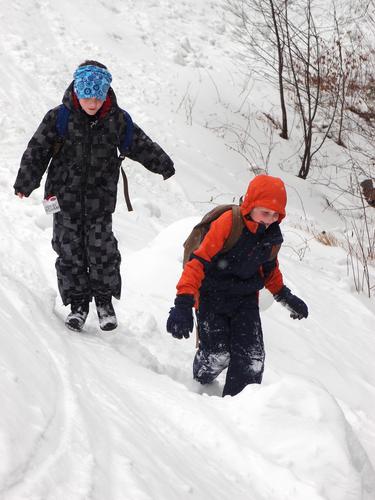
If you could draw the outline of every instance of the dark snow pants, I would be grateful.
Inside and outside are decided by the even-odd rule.
[[[58,287],[64,305],[71,303],[72,299],[85,299],[90,300],[94,297],[100,295],[114,296],[119,299],[121,292],[121,285],[120,266],[121,258],[118,248],[117,241],[112,232],[112,215],[108,214],[95,218],[72,218],[60,212],[54,215],[52,247],[58,255],[55,266],[57,273]]]
[[[195,379],[203,384],[211,383],[224,369],[228,368],[223,394],[233,396],[239,393],[246,385],[254,383],[261,384],[264,365],[264,348],[257,294],[241,297],[201,297],[199,309],[197,313],[200,344],[193,363],[193,374]]]

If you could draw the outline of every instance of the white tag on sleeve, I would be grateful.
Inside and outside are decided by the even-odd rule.
[[[46,199],[43,200],[43,204],[46,214],[51,214],[59,212],[61,210],[56,196],[51,196],[50,198]]]

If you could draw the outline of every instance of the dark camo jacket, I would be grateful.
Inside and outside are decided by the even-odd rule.
[[[58,107],[48,111],[29,143],[22,157],[20,168],[14,186],[15,192],[21,192],[27,196],[40,185],[42,177],[48,167],[47,179],[45,185],[45,197],[56,194],[62,211],[70,216],[85,215],[95,216],[105,213],[112,213],[115,209],[120,166],[118,158],[118,148],[125,134],[126,123],[122,111],[118,106],[114,92],[110,88],[111,107],[104,117],[94,120],[81,109],[75,109],[72,97],[72,83],[64,94],[63,101],[70,111],[69,123],[63,146],[58,154],[51,160],[57,137],[56,126]],[[149,170],[166,178],[174,174],[173,162],[158,144],[152,141],[135,123],[133,139],[128,157],[140,163]]]

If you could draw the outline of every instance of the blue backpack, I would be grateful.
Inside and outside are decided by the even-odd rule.
[[[133,138],[134,125],[131,117],[125,110],[121,110],[124,114],[126,126],[126,131],[119,147],[120,153],[118,159],[120,160],[121,172],[123,179],[124,195],[128,211],[132,211],[133,209],[130,200],[128,189],[128,181],[124,170],[121,164],[130,150]],[[69,120],[70,110],[63,104],[61,104],[58,109],[58,113],[56,122],[56,126],[58,138],[54,146],[53,155],[56,156],[62,147],[64,142]]]

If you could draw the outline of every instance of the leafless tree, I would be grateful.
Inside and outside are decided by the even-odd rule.
[[[286,104],[284,75],[285,69],[285,31],[282,25],[281,17],[283,13],[283,5],[286,0],[228,0],[228,9],[234,17],[235,21],[234,36],[244,50],[243,55],[253,63],[250,67],[252,72],[257,71],[261,76],[278,85],[281,113],[281,129],[280,136],[288,140],[288,121]]]
[[[304,23],[298,25],[290,20],[288,2],[285,2],[285,20],[286,41],[289,58],[288,63],[290,71],[293,90],[295,94],[296,107],[300,115],[303,131],[303,151],[298,176],[305,180],[309,174],[313,158],[322,147],[330,132],[336,113],[338,101],[338,92],[333,104],[323,100],[324,95],[323,90],[325,85],[329,84],[329,79],[327,73],[332,70],[326,63],[326,44],[318,32],[312,12],[312,0],[307,0],[304,12]],[[327,120],[323,134],[319,134],[317,141],[313,142],[314,132],[317,120],[323,112]]]
[[[342,13],[338,15],[332,0],[332,8],[327,10],[331,18],[325,19],[325,29],[318,28],[314,18],[318,15],[322,17],[321,6],[316,0],[297,1],[293,0],[228,0],[228,7],[235,20],[235,36],[251,71],[257,73],[277,87],[280,101],[281,120],[273,119],[281,131],[280,136],[286,139],[290,133],[288,129],[287,97],[294,96],[294,105],[300,119],[303,138],[298,176],[304,180],[308,177],[316,156],[328,138],[332,138],[340,146],[363,149],[364,155],[369,149],[352,141],[350,135],[361,134],[361,142],[374,141],[374,136],[370,134],[368,124],[356,123],[365,120],[375,122],[375,106],[369,104],[375,97],[375,72],[369,70],[371,57],[375,59],[375,51],[363,46],[365,30],[361,31],[361,25],[366,13],[367,22],[375,24],[375,0],[369,0],[365,3],[357,3],[353,8],[357,13],[359,19],[344,18]]]

